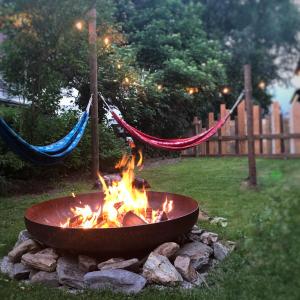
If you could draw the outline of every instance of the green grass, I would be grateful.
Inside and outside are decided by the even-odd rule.
[[[234,299],[300,299],[300,282],[299,278],[300,262],[300,160],[257,160],[259,186],[258,190],[249,190],[240,185],[247,175],[247,160],[238,158],[228,159],[187,159],[175,164],[145,170],[141,173],[151,184],[153,189],[178,193],[191,196],[199,201],[201,208],[209,213],[209,215],[226,217],[229,221],[227,228],[221,228],[215,225],[200,223],[199,225],[217,232],[224,238],[237,241],[237,249],[211,273],[208,279],[209,288],[198,288],[191,291],[168,290],[160,291],[152,289],[133,297],[100,292],[88,292],[78,295],[70,295],[60,291],[39,286],[27,286],[0,275],[0,299],[113,299]],[[89,185],[85,183],[73,183],[71,184],[61,184],[56,192],[41,195],[5,198],[0,199],[0,256],[5,255],[13,245],[19,231],[24,228],[23,215],[25,208],[34,203],[62,194],[69,194],[73,191],[79,192],[88,190]]]

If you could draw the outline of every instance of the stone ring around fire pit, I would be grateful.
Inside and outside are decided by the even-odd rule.
[[[161,208],[166,198],[173,200],[173,208],[168,216],[168,220],[156,223],[135,226],[112,228],[64,228],[59,225],[71,216],[70,208],[77,205],[83,205],[87,204],[92,207],[100,206],[103,201],[105,195],[101,192],[77,195],[75,199],[73,196],[54,199],[34,205],[26,210],[25,217],[25,223],[28,230],[32,236],[43,244],[49,247],[74,253],[87,254],[103,258],[120,257],[141,257],[148,251],[153,249],[164,242],[175,241],[181,236],[189,232],[197,220],[199,209],[198,203],[194,200],[185,196],[163,192],[158,192],[148,191],[147,193],[149,204],[153,209],[157,209]]]

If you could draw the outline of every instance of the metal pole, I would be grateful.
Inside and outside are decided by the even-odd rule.
[[[89,54],[90,76],[90,89],[93,98],[91,112],[91,125],[92,145],[91,143],[92,151],[92,167],[91,172],[92,178],[96,180],[98,175],[99,167],[99,131],[98,124],[99,120],[98,115],[98,100],[97,77],[97,46],[96,42],[97,38],[96,27],[96,9],[95,5],[88,13],[88,21],[89,43]]]
[[[252,91],[251,68],[252,67],[248,64],[244,66],[244,75],[245,93],[245,97],[247,117],[247,125],[248,147],[248,155],[249,177],[249,182],[250,186],[256,186],[257,182],[256,173],[256,165],[254,145],[253,124],[253,114]]]

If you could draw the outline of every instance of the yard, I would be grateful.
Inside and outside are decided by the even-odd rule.
[[[259,186],[258,190],[250,190],[243,186],[242,181],[247,175],[247,159],[236,158],[210,159],[185,159],[175,164],[145,169],[141,175],[149,181],[152,186],[153,190],[166,191],[188,195],[198,200],[202,209],[212,216],[221,216],[228,219],[228,226],[224,228],[209,224],[199,222],[199,226],[218,232],[220,236],[237,242],[237,249],[211,273],[207,282],[209,287],[204,287],[188,291],[148,290],[132,298],[141,299],[205,299],[299,299],[300,291],[299,273],[300,265],[300,244],[299,240],[300,232],[300,160],[257,160]],[[23,215],[25,209],[32,204],[60,195],[67,195],[73,192],[77,193],[89,190],[90,184],[82,182],[60,183],[55,191],[41,195],[30,195],[4,198],[0,198],[0,256],[5,256],[15,242],[18,232],[24,228]],[[112,299],[112,293],[87,292],[77,295],[72,295],[61,291],[40,286],[30,286],[10,280],[0,274],[0,299],[96,299]],[[128,296],[114,295],[114,299],[131,298]]]

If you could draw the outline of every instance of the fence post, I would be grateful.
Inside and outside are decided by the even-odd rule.
[[[193,124],[195,128],[195,135],[198,135],[200,133],[201,127],[201,122],[196,115],[193,120]],[[200,147],[199,145],[194,148],[195,157],[196,156],[197,158],[200,154]]]
[[[248,154],[249,176],[249,184],[252,186],[256,186],[257,182],[256,173],[256,165],[254,148],[253,125],[253,114],[252,91],[251,68],[252,67],[248,64],[244,66],[244,74],[245,94],[245,98],[247,110],[247,125],[248,147]]]
[[[281,123],[280,110],[280,106],[278,102],[274,102],[272,103],[271,112],[271,133],[274,134],[280,134],[281,132]],[[281,152],[281,140],[279,139],[273,139],[272,142],[272,154],[280,154]]]
[[[270,134],[270,117],[268,114],[262,121],[262,133],[267,135]],[[263,139],[262,142],[262,153],[265,154],[270,154],[272,153],[271,142],[269,139]]]
[[[290,113],[290,133],[292,134],[296,133],[300,133],[300,107],[299,96],[293,100]],[[298,139],[292,138],[290,141],[290,150],[292,154],[300,154],[300,139]]]
[[[237,131],[239,136],[245,136],[246,132],[245,129],[246,120],[245,115],[245,102],[244,100],[238,105],[237,112]],[[246,146],[245,141],[241,140],[238,144],[239,152],[238,154],[246,154]]]
[[[260,107],[257,105],[253,105],[253,131],[254,135],[258,135],[261,133],[260,126]],[[254,143],[255,145],[255,154],[260,154],[260,141],[259,139],[255,139]]]
[[[218,145],[216,141],[209,141],[209,153],[207,154],[216,154],[217,152],[217,145]],[[208,115],[208,128],[210,128],[215,125],[214,114],[215,113],[211,112]]]

